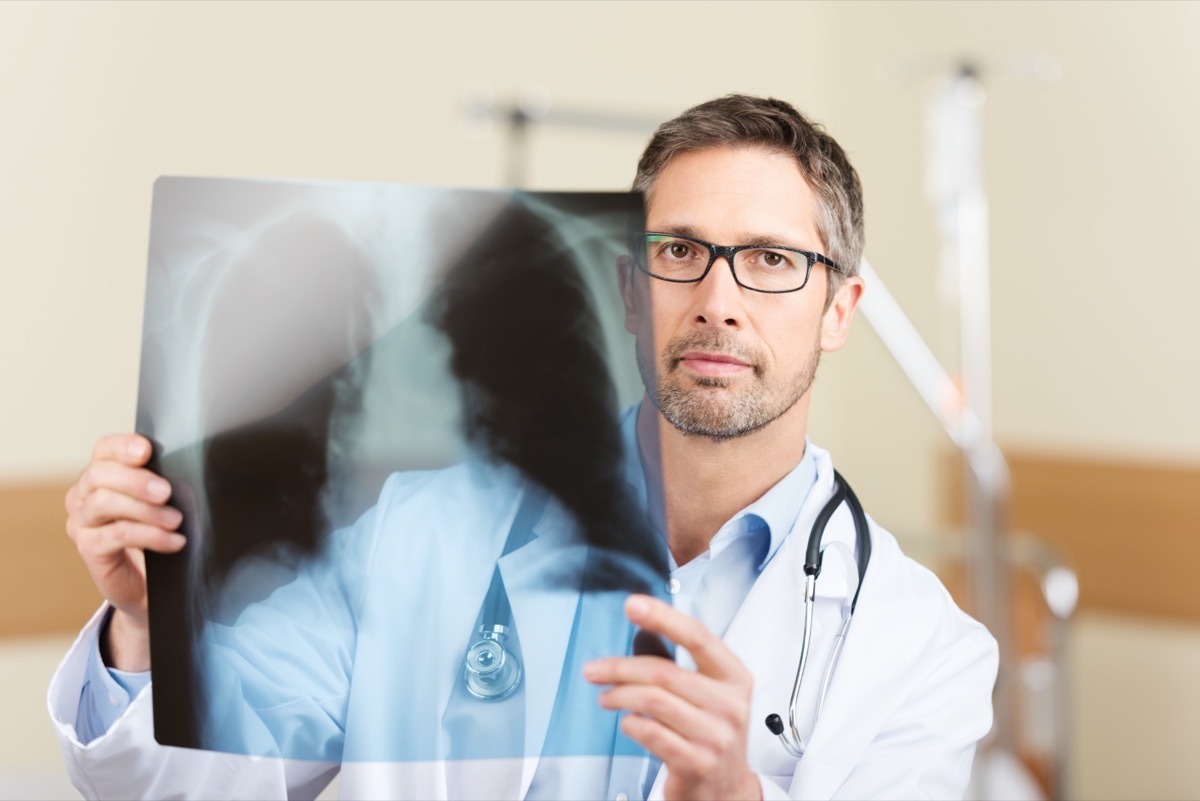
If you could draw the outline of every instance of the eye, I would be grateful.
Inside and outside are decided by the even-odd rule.
[[[675,241],[668,244],[668,251],[670,256],[674,258],[681,259],[687,258],[691,254],[691,249],[688,243],[679,241]]]
[[[794,263],[790,255],[780,251],[761,249],[752,252],[751,259],[753,263],[760,267],[776,271],[788,270],[793,268]]]
[[[654,246],[653,255],[654,259],[666,262],[687,262],[694,261],[697,257],[697,248],[695,244],[685,239],[660,239]]]

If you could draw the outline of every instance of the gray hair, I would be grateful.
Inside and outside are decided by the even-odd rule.
[[[794,156],[818,201],[817,229],[828,255],[843,271],[830,271],[826,307],[832,300],[844,277],[857,275],[864,246],[863,206],[861,185],[857,174],[842,148],[821,126],[808,120],[791,105],[781,100],[737,94],[731,94],[695,106],[659,126],[640,158],[632,188],[649,198],[656,178],[674,156],[685,152],[725,146],[755,146]]]

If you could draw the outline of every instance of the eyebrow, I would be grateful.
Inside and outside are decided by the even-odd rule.
[[[742,232],[735,235],[735,242],[739,245],[774,245],[804,250],[812,249],[793,243],[792,238],[775,234],[759,232],[755,233]],[[704,241],[711,241],[701,234],[698,228],[689,224],[662,225],[655,229],[656,231]]]

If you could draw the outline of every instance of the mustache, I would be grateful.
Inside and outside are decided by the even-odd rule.
[[[737,341],[734,337],[719,331],[697,331],[670,342],[665,349],[664,355],[669,372],[675,369],[684,354],[696,350],[732,356],[751,366],[756,373],[761,373],[762,356],[760,352]]]

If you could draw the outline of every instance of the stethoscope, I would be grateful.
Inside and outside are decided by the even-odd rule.
[[[772,713],[765,720],[767,728],[778,737],[786,751],[793,757],[801,758],[807,748],[797,728],[797,710],[801,685],[809,657],[816,581],[821,572],[824,554],[821,548],[821,541],[827,525],[836,510],[844,501],[852,516],[855,528],[858,583],[851,601],[844,614],[820,687],[814,721],[819,719],[834,670],[840,654],[858,599],[871,554],[871,543],[866,515],[856,495],[840,474],[835,471],[833,495],[816,518],[808,540],[804,564],[805,582],[805,601],[801,653],[789,703],[787,731],[779,714]]]
[[[520,660],[515,649],[509,642],[513,627],[513,615],[497,561],[479,617],[480,622],[476,637],[468,647],[464,657],[463,680],[467,691],[476,698],[485,701],[500,701],[512,695],[520,685],[523,673]],[[540,516],[545,505],[545,498],[540,497],[530,502],[522,502],[508,533],[501,558],[529,542],[533,535],[533,525]]]
[[[801,654],[790,701],[787,732],[780,716],[772,713],[766,720],[767,727],[778,736],[788,753],[800,759],[806,748],[797,728],[797,709],[800,689],[809,656],[816,580],[820,574],[823,562],[821,543],[827,524],[844,501],[851,512],[855,527],[858,585],[840,626],[821,684],[816,713],[819,718],[832,675],[850,624],[871,554],[871,543],[866,515],[854,492],[835,470],[833,494],[816,518],[808,540],[804,564],[805,582],[805,604]],[[519,659],[507,641],[511,631],[512,612],[497,564],[481,612],[477,638],[469,645],[464,658],[463,679],[467,690],[474,697],[484,701],[498,701],[508,697],[519,687],[523,673]],[[541,511],[541,504],[523,504],[509,532],[502,556],[528,542],[532,535],[532,522]]]

